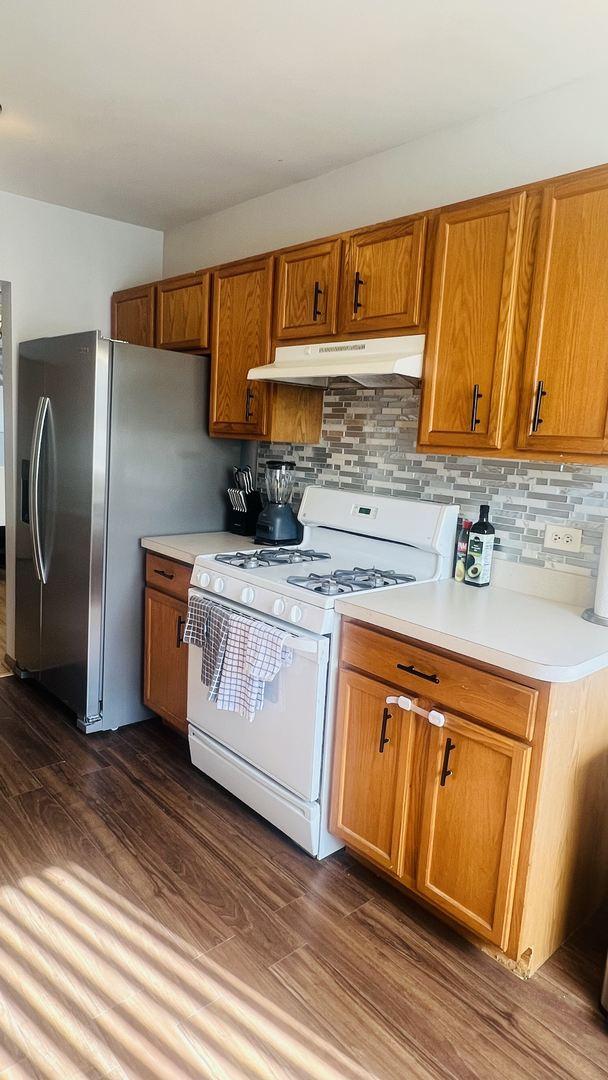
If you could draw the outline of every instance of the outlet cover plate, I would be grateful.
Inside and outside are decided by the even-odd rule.
[[[582,530],[558,524],[552,524],[550,523],[546,525],[543,546],[545,550],[576,553],[580,552],[582,543]]]

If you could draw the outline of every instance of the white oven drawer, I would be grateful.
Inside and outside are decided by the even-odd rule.
[[[273,781],[194,728],[189,726],[189,746],[192,763],[203,772],[232,793],[314,856],[318,855],[320,828],[320,807],[318,802],[307,803],[286,791]]]
[[[188,689],[187,712],[189,723],[307,802],[314,802],[319,796],[324,729],[329,640],[306,633],[290,633],[289,647],[293,650],[292,666],[282,668],[273,683],[267,686],[264,706],[251,721],[233,712],[219,710],[214,703],[208,701],[208,688],[201,683],[201,651],[192,645],[188,651]],[[276,622],[264,616],[260,621]]]

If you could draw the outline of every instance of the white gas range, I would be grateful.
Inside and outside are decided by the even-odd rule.
[[[451,574],[458,508],[423,501],[361,495],[317,487],[307,487],[298,514],[305,531],[300,545],[283,549],[266,548],[196,558],[191,580],[191,594],[213,598],[218,604],[285,628],[293,655],[292,665],[283,668],[267,691],[265,704],[252,723],[239,715],[217,710],[201,680],[200,651],[189,647],[188,710],[190,751],[193,763],[320,859],[343,846],[328,831],[329,794],[340,619],[333,607],[337,596],[379,588],[404,588]]]

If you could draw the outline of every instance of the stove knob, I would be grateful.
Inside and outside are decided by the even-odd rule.
[[[210,582],[210,577],[209,573],[202,571],[198,571],[197,576],[197,583],[203,588],[207,588]]]
[[[213,588],[216,593],[223,593],[225,586],[224,580],[219,577],[215,579],[213,584]]]
[[[299,623],[303,616],[302,609],[297,605],[293,605],[290,611],[289,617],[291,622],[295,623]]]
[[[251,587],[245,587],[241,593],[241,601],[246,604],[252,604],[255,598],[255,590]]]
[[[278,598],[274,601],[273,608],[273,613],[278,616],[280,616],[284,614],[286,608],[286,604],[284,598]]]

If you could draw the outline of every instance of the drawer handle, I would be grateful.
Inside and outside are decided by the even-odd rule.
[[[160,576],[169,580],[173,580],[175,576],[174,573],[171,573],[165,570],[159,569],[154,569],[154,573]]]
[[[428,674],[416,669],[413,664],[405,665],[397,663],[397,668],[411,674],[433,683],[435,684],[439,684],[440,680],[436,674]]]
[[[379,753],[383,753],[385,745],[390,742],[390,738],[386,736],[386,731],[388,722],[392,717],[392,715],[386,706],[383,711],[382,722],[379,745]]]
[[[457,745],[448,737],[446,742],[441,775],[440,786],[445,786],[448,778],[453,775],[452,770],[449,769],[449,763],[451,752]]]

